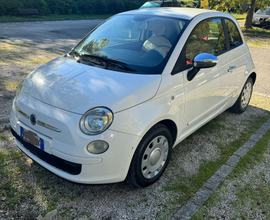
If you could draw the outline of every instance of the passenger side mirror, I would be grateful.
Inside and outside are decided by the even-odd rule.
[[[191,81],[199,71],[202,68],[210,68],[216,66],[216,65],[218,62],[218,58],[215,56],[211,54],[207,53],[202,53],[195,56],[195,58],[193,60],[193,69],[188,72],[187,77],[188,81]]]
[[[199,68],[210,68],[215,66],[218,62],[218,58],[215,56],[211,54],[206,53],[203,53],[196,55],[193,61],[194,67]]]

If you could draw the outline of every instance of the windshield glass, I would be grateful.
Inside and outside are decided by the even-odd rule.
[[[188,21],[186,20],[157,16],[135,15],[117,15],[108,20],[91,32],[74,48],[73,52],[82,58],[87,56],[87,59],[93,59],[95,57],[99,59],[99,63],[110,61],[110,65],[113,65],[111,61],[116,65],[116,62],[120,63],[123,68],[132,70],[137,73],[152,74],[161,74],[174,47],[188,23]]]
[[[265,9],[267,10],[259,10],[255,13],[257,14],[270,15],[270,8]]]
[[[147,8],[151,8],[160,7],[162,3],[163,2],[147,2],[143,4],[140,8],[140,9]]]

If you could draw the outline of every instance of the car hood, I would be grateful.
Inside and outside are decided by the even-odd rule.
[[[81,114],[94,107],[101,106],[109,108],[115,113],[139,104],[148,100],[155,96],[161,80],[161,75],[151,75],[135,74],[113,71],[90,66],[78,63],[74,60],[67,58],[63,56],[51,61],[37,69],[29,75],[23,83],[22,90],[31,96],[43,102],[55,107],[68,111]]]

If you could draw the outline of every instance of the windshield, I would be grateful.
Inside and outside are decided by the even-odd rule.
[[[267,10],[259,10],[255,13],[257,14],[270,15],[270,8],[265,9]]]
[[[160,7],[162,3],[163,2],[147,2],[143,4],[140,8],[141,9],[147,8],[151,8]]]
[[[148,74],[161,74],[165,66],[174,47],[188,23],[187,20],[169,18],[158,16],[134,15],[117,15],[108,20],[87,35],[74,49],[73,54],[77,55],[82,59],[84,58],[90,61],[95,59],[95,64],[109,63],[112,70],[117,63],[121,64],[122,71],[128,70],[132,72]]]

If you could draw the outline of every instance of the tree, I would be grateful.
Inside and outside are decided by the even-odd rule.
[[[206,9],[209,7],[209,3],[208,0],[201,0],[200,5],[201,8]]]
[[[240,12],[240,8],[249,4],[246,20],[244,26],[248,29],[252,28],[252,21],[254,10],[255,8],[259,9],[263,9],[266,6],[270,5],[270,0],[251,0],[251,3],[250,0],[201,0],[201,7],[204,8],[226,12]]]
[[[249,7],[247,14],[246,20],[244,25],[246,29],[251,29],[252,27],[252,22],[253,14],[255,6],[255,2],[256,4],[255,0],[251,0],[251,5]]]

